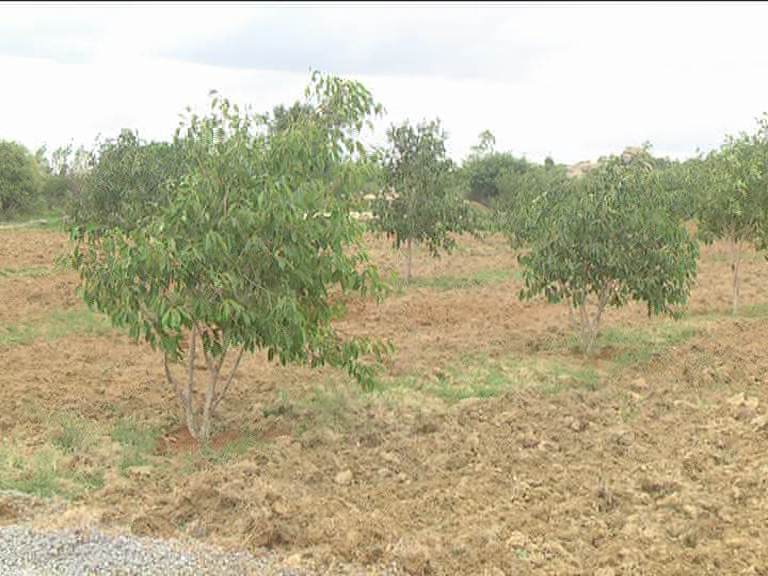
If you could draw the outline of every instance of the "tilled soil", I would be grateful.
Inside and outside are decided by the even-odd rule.
[[[125,477],[108,473],[105,487],[51,515],[42,508],[23,509],[13,498],[0,507],[0,523],[52,528],[83,526],[130,530],[135,536],[193,538],[230,549],[271,550],[322,573],[355,573],[394,563],[410,574],[768,574],[768,552],[763,535],[768,525],[768,455],[768,358],[765,347],[768,319],[719,315],[704,323],[698,334],[644,363],[610,371],[611,357],[586,362],[604,375],[596,391],[569,385],[556,393],[522,385],[492,399],[472,398],[451,404],[412,389],[397,396],[375,395],[341,405],[335,420],[314,418],[309,409],[264,410],[279,403],[280,389],[299,395],[338,375],[329,370],[279,369],[256,355],[245,362],[235,390],[222,407],[220,426],[233,438],[244,425],[256,439],[243,454],[230,460],[181,469],[184,456],[178,434],[169,433],[161,454],[171,462]],[[511,279],[470,289],[442,290],[415,286],[379,305],[354,303],[342,330],[393,339],[398,351],[387,366],[394,377],[420,372],[428,376],[472,352],[583,364],[574,352],[549,350],[542,344],[568,334],[562,307],[516,300],[520,281]],[[0,348],[0,401],[9,408],[0,417],[2,434],[36,445],[45,441],[49,430],[40,415],[66,409],[103,422],[130,413],[171,428],[178,426],[156,354],[117,335],[105,337],[74,337]],[[501,239],[466,240],[464,252],[435,261],[419,254],[413,270],[425,276],[468,275],[478,270],[516,268],[514,260]],[[704,247],[699,282],[689,307],[692,314],[720,313],[731,304],[727,246]],[[764,304],[768,264],[755,257],[744,262],[742,304]],[[638,305],[608,313],[607,328],[652,325]],[[371,244],[384,270],[399,263],[382,242]],[[36,309],[15,290],[19,308]],[[49,297],[64,307],[70,295],[64,293]],[[8,294],[10,280],[0,281],[0,298]]]

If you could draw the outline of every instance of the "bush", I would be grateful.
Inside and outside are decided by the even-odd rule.
[[[462,167],[468,186],[468,199],[485,204],[487,204],[499,195],[499,178],[509,174],[522,174],[530,167],[527,160],[514,157],[511,153],[491,152],[481,155],[474,155],[465,161]]]
[[[42,181],[34,156],[22,145],[16,142],[8,141],[0,141],[0,217],[7,218],[31,212],[39,207]]]
[[[102,228],[117,227],[126,230],[139,226],[141,222],[169,202],[169,184],[180,180],[186,171],[182,148],[176,144],[161,142],[147,143],[139,139],[138,134],[124,129],[117,139],[107,141],[100,146],[97,154],[92,154],[91,169],[83,175],[80,187],[69,203],[67,211],[72,224],[82,226],[86,225]]]

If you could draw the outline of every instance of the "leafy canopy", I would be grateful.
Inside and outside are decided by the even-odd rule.
[[[355,135],[380,108],[362,84],[314,74],[305,94],[307,114],[300,109],[281,130],[269,131],[263,116],[244,111],[224,98],[214,97],[207,116],[191,115],[178,130],[176,143],[186,161],[185,169],[170,180],[166,203],[155,203],[135,227],[125,220],[145,195],[133,195],[125,213],[109,213],[98,235],[89,225],[73,229],[73,264],[80,274],[85,299],[137,339],[143,339],[175,360],[184,356],[183,340],[192,328],[201,335],[205,357],[218,358],[231,348],[266,349],[270,358],[316,366],[326,363],[344,367],[362,382],[371,383],[371,369],[357,360],[368,352],[381,353],[383,346],[363,338],[342,339],[330,322],[342,313],[345,293],[382,297],[384,288],[361,243],[361,227],[349,216],[349,156],[363,149]],[[116,151],[128,150],[128,163],[137,149],[127,135]]]
[[[764,244],[768,228],[768,115],[760,120],[758,130],[752,134],[741,133],[737,136],[728,136],[720,149],[709,154],[705,161],[698,163],[699,168],[697,185],[706,191],[699,212],[702,238],[709,243],[716,238],[728,239],[734,242],[752,242],[758,245]]]
[[[538,231],[545,227],[550,216],[550,207],[563,201],[570,191],[565,166],[545,165],[530,165],[526,171],[522,172],[509,171],[501,174],[496,180],[498,194],[490,203],[497,228],[508,236],[514,247],[521,248],[530,245]]]
[[[554,202],[545,190],[538,199],[544,207],[539,212],[538,226],[530,237],[530,249],[518,257],[522,265],[525,284],[520,297],[529,298],[542,294],[551,302],[568,301],[571,306],[586,313],[586,302],[591,298],[597,307],[594,323],[588,318],[582,320],[582,345],[588,350],[594,342],[603,309],[607,306],[620,306],[631,300],[646,302],[649,315],[671,311],[670,306],[685,303],[695,277],[698,247],[673,213],[669,201],[648,157],[644,154],[628,161],[619,157],[610,157],[586,176],[562,183],[566,193],[554,193]]]

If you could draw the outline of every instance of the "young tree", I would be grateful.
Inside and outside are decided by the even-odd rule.
[[[306,100],[317,114],[300,115],[289,129],[270,134],[260,117],[216,97],[207,116],[191,115],[177,135],[188,163],[184,175],[172,182],[167,204],[157,205],[138,227],[109,226],[95,234],[87,227],[73,230],[73,263],[82,278],[85,299],[138,339],[143,339],[163,352],[166,377],[184,411],[187,426],[193,437],[203,440],[210,436],[212,417],[229,388],[244,352],[266,349],[269,359],[319,366],[325,363],[344,368],[362,383],[371,383],[372,367],[362,362],[369,353],[380,355],[384,347],[365,338],[342,339],[331,324],[342,312],[345,293],[382,296],[384,288],[362,245],[360,226],[350,216],[348,206],[349,191],[345,158],[360,145],[355,136],[379,107],[362,84],[313,74]],[[201,355],[208,370],[201,406],[197,406],[195,362]],[[183,381],[172,373],[172,364],[186,358],[187,371]],[[234,354],[235,360],[228,374],[223,373],[224,359]]]
[[[608,306],[620,306],[632,299],[647,303],[649,315],[670,311],[670,305],[685,303],[696,273],[698,246],[669,208],[657,176],[644,154],[629,162],[616,157],[604,160],[600,167],[583,177],[569,180],[567,194],[557,194],[557,202],[547,202],[546,192],[541,197],[547,207],[538,213],[542,216],[538,229],[530,236],[530,250],[520,255],[525,284],[520,297],[529,298],[542,294],[551,302],[568,301],[572,321],[584,352],[590,354],[598,334],[603,313]]]
[[[389,148],[384,152],[383,161],[385,185],[379,192],[373,206],[374,229],[394,238],[394,247],[398,249],[405,244],[407,251],[406,283],[411,283],[413,243],[426,243],[431,253],[437,257],[442,249],[450,253],[456,243],[450,234],[473,230],[473,211],[461,197],[456,184],[455,166],[446,155],[445,138],[438,120],[419,124],[415,129],[407,122],[399,126],[392,126],[388,131]]]
[[[742,134],[737,137],[728,137],[720,150],[711,153],[699,167],[700,178],[693,182],[706,191],[699,210],[700,232],[703,241],[710,243],[716,238],[728,240],[731,246],[732,260],[732,312],[737,313],[739,302],[739,277],[742,251],[745,245],[752,244],[759,248],[764,247],[768,228],[768,117],[764,117],[760,122],[758,131],[754,134]]]
[[[39,200],[42,182],[42,177],[35,158],[23,145],[12,141],[0,141],[0,216],[4,217],[13,216],[29,211],[37,207]]]

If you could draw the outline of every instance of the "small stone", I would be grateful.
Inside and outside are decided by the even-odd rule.
[[[353,479],[353,475],[352,471],[347,469],[338,473],[335,478],[335,483],[344,486],[350,485]]]
[[[506,541],[507,546],[511,548],[524,548],[527,542],[527,537],[522,533],[518,531],[513,531],[509,538]]]
[[[576,432],[581,432],[585,430],[587,426],[586,422],[580,419],[574,418],[569,425],[570,429]]]
[[[727,403],[732,406],[739,406],[744,404],[746,400],[745,393],[739,393],[727,399]]]

